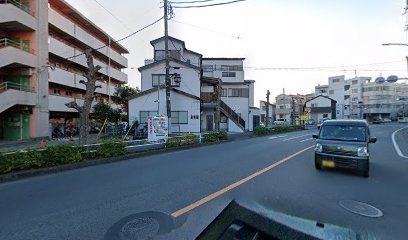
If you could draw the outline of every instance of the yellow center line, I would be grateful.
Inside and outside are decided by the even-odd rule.
[[[171,216],[175,218],[180,216],[204,204],[233,189],[238,187],[247,182],[267,172],[274,168],[291,159],[301,154],[310,149],[314,148],[314,146],[310,146],[310,147],[304,149],[285,158],[280,160],[277,162],[251,175],[224,188],[214,193],[183,208],[177,211],[172,213]]]

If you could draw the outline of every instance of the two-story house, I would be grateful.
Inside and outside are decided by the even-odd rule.
[[[219,58],[215,59],[203,58],[201,54],[187,49],[184,42],[172,37],[168,37],[171,86],[170,101],[172,114],[171,116],[170,133],[185,132],[199,133],[207,131],[222,130],[241,132],[245,130],[252,130],[248,120],[252,116],[249,109],[253,104],[254,81],[244,81],[243,58],[235,59]],[[167,115],[165,83],[165,37],[150,41],[154,49],[154,60],[145,60],[145,66],[139,68],[141,75],[141,92],[129,99],[129,111],[130,121],[138,121],[142,124],[147,122],[148,117],[156,115]]]

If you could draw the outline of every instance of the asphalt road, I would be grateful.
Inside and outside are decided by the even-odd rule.
[[[107,239],[113,231],[118,229],[115,223],[125,218],[125,222],[136,216],[133,226],[145,226],[145,236],[149,236],[149,230],[157,231],[157,221],[151,218],[141,218],[134,214],[152,211],[164,213],[158,217],[161,227],[175,228],[155,237],[158,239],[194,239],[218,214],[232,199],[261,204],[269,208],[291,215],[350,228],[358,232],[369,233],[377,239],[406,239],[408,216],[408,160],[399,156],[395,150],[392,140],[392,133],[404,126],[398,125],[372,126],[372,135],[378,137],[378,142],[371,148],[371,176],[367,179],[342,171],[315,171],[313,160],[313,149],[297,153],[315,144],[311,136],[317,130],[312,130],[244,140],[151,156],[110,164],[96,166],[0,184],[0,239]],[[347,211],[338,205],[340,200],[355,200],[371,204],[381,210],[384,215],[378,218],[368,218]],[[247,181],[241,180],[269,166],[268,171],[257,174]],[[167,222],[171,215],[176,216],[174,226]],[[235,183],[235,188],[226,192],[225,187]],[[199,204],[190,205],[203,199]],[[286,158],[296,153],[299,155]]]

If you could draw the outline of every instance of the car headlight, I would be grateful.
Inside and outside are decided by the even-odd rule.
[[[367,147],[359,147],[357,150],[357,155],[360,157],[368,157],[369,155]]]
[[[317,152],[321,153],[322,151],[322,145],[318,143],[317,143],[315,147],[315,152]]]

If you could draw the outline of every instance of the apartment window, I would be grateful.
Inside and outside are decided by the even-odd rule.
[[[344,100],[349,100],[350,99],[350,95],[345,95],[344,98]]]
[[[323,114],[323,118],[328,118],[328,114]]]
[[[234,72],[222,72],[222,77],[236,77],[236,73]]]
[[[332,83],[339,83],[340,81],[340,79],[334,79],[333,78]]]
[[[165,55],[165,51],[163,50],[155,50],[154,55],[154,60],[157,61],[164,60],[166,56]],[[172,58],[180,60],[180,57],[181,55],[179,50],[169,50],[169,57]]]
[[[321,92],[319,93],[326,93],[327,91],[323,89],[319,91]]]
[[[352,93],[358,93],[358,89],[352,89]]]
[[[61,94],[61,90],[59,89],[54,89],[54,95],[60,96]]]
[[[241,65],[221,65],[221,71],[243,71],[243,66]]]
[[[329,93],[331,95],[335,94],[334,93],[334,90],[330,90]]]
[[[152,85],[153,87],[157,87],[160,82],[160,86],[165,86],[165,74],[152,74]],[[172,80],[171,78],[171,85],[174,87],[179,87],[180,85],[180,83],[176,83],[173,78]]]
[[[171,123],[174,124],[188,124],[188,112],[186,111],[172,111],[171,114]]]
[[[262,111],[266,111],[266,106],[262,106]]]
[[[83,94],[77,93],[76,96],[77,99],[83,99]]]
[[[285,115],[283,114],[279,114],[279,118],[281,118],[281,119],[285,117]]]
[[[388,86],[381,86],[381,91],[389,91],[392,89]]]
[[[314,107],[318,107],[318,104],[316,103],[312,104],[311,105],[312,109]]]
[[[140,111],[140,123],[148,123],[148,119],[149,117],[153,117],[157,115],[157,111]]]
[[[354,85],[358,84],[358,80],[353,80],[352,83],[352,85]]]
[[[213,65],[202,65],[203,72],[213,72],[214,70],[214,69]]]
[[[221,114],[220,122],[223,123],[227,123],[228,121],[228,119],[225,115]]]
[[[228,90],[226,87],[225,89],[223,88],[221,93],[221,97],[227,97],[228,93],[227,95],[228,92]]]
[[[344,87],[344,91],[348,91],[350,89],[350,85],[345,85]]]
[[[71,97],[72,97],[72,91],[66,91],[66,96]]]
[[[283,105],[279,106],[279,109],[285,109],[285,107],[286,106]]]
[[[247,97],[249,96],[249,92],[247,88],[229,88],[228,91],[229,94],[227,95],[230,97]]]

